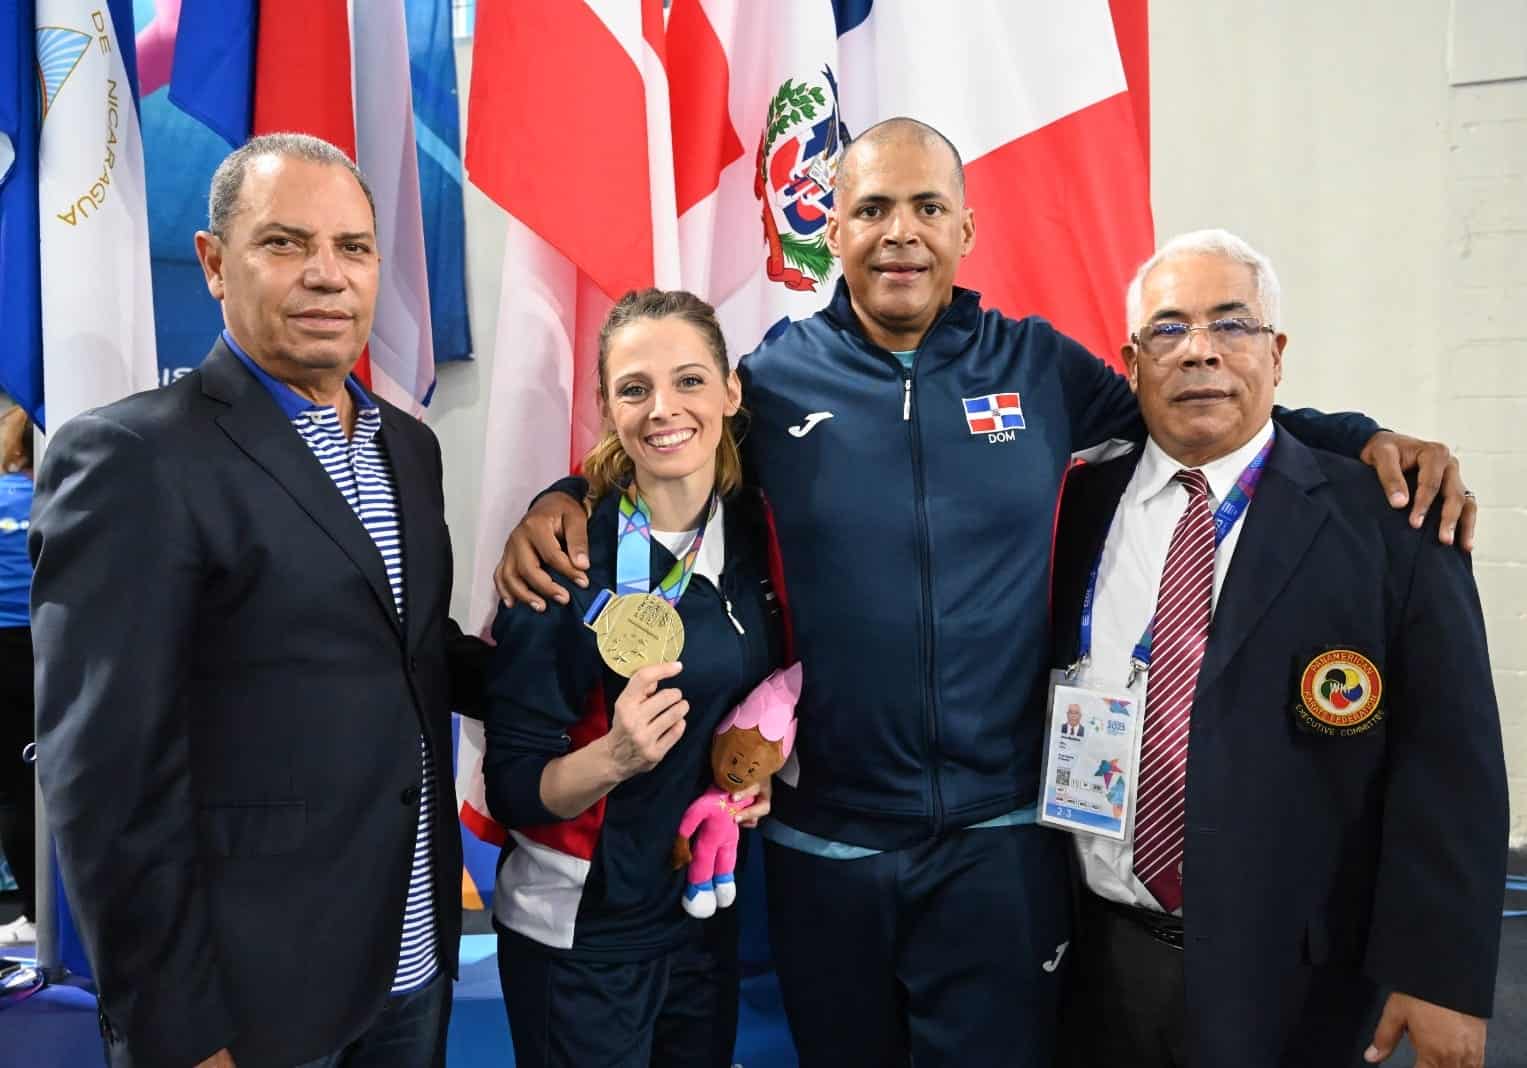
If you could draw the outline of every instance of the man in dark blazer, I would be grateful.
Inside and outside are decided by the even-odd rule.
[[[1211,230],[1177,238],[1142,268],[1129,295],[1131,341],[1122,352],[1152,439],[1141,452],[1072,472],[1063,497],[1052,578],[1057,668],[1076,665],[1072,684],[1104,691],[1129,689],[1145,707],[1139,786],[1123,843],[1077,833],[1081,914],[1061,1029],[1069,1065],[1342,1066],[1383,1060],[1407,1031],[1424,1066],[1481,1065],[1496,970],[1505,864],[1507,801],[1501,735],[1481,614],[1468,556],[1438,543],[1434,516],[1425,531],[1409,528],[1358,463],[1311,448],[1268,422],[1286,337],[1277,331],[1277,281],[1268,262],[1233,235]],[[1154,619],[1147,672],[1131,686],[1129,663],[1144,625]],[[1081,610],[1090,584],[1096,594],[1086,635]]]
[[[371,396],[349,375],[370,333],[379,275],[374,207],[361,175],[339,150],[314,138],[274,134],[234,152],[213,178],[209,230],[196,236],[211,295],[222,302],[226,330],[200,368],[175,383],[84,414],[57,430],[40,470],[31,539],[40,777],[66,889],[100,989],[102,1031],[114,1066],[427,1065],[440,1062],[457,959],[461,857],[452,787],[450,710],[472,681],[471,647],[448,620],[453,565],[443,511],[441,454],[433,434],[414,418]]]

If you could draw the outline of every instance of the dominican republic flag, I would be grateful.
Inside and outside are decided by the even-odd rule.
[[[435,380],[430,298],[413,115],[409,44],[403,0],[371,0],[353,5],[341,0],[162,0],[162,6],[179,8],[169,99],[236,147],[255,134],[285,131],[308,133],[331,142],[353,157],[371,184],[376,201],[382,269],[372,336],[355,373],[383,398],[418,415],[430,396]]]
[[[631,288],[680,285],[662,0],[539,0],[478,6],[466,136],[467,178],[506,212],[505,252],[488,410],[470,614],[473,625],[486,632],[498,607],[491,577],[508,533],[535,494],[578,464],[601,432],[596,400],[597,334],[613,302]],[[463,721],[457,786],[463,822],[491,841],[504,842],[504,830],[490,820],[483,800],[481,724]]]
[[[768,5],[742,0],[673,0],[667,32],[683,282],[719,307],[733,352],[744,355],[784,318],[803,318],[824,305],[839,271],[824,242],[838,160],[846,141],[876,122],[899,114],[919,119],[949,135],[966,162],[967,202],[976,212],[976,243],[957,280],[1012,317],[1039,313],[1100,356],[1115,353],[1124,334],[1123,292],[1134,270],[1153,250],[1146,153],[1146,0],[1076,0],[1061,5],[968,0],[930,19],[924,0],[793,0]]]
[[[8,5],[0,33],[0,149],[0,294],[5,338],[0,353],[0,383],[44,428],[53,429],[78,413],[154,385],[157,379],[149,269],[143,157],[138,121],[131,0],[26,0]]]
[[[964,398],[963,403],[967,423],[972,434],[990,433],[999,431],[1024,429],[1025,425],[1018,393],[999,393],[976,398]]]

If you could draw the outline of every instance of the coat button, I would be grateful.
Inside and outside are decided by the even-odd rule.
[[[411,656],[408,662],[408,668],[411,673],[417,673],[418,669],[418,662],[417,657]]]
[[[402,790],[400,794],[400,800],[403,805],[408,806],[412,806],[418,802],[420,795],[420,788],[416,785],[410,785]]]

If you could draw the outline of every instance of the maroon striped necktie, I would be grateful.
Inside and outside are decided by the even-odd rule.
[[[1180,470],[1173,478],[1187,489],[1190,497],[1173,533],[1160,582],[1152,640],[1133,852],[1133,872],[1167,912],[1181,908],[1186,766],[1194,691],[1207,639],[1211,614],[1216,540],[1207,479],[1199,470]]]

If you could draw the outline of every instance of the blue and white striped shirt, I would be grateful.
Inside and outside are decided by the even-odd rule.
[[[399,517],[392,476],[381,438],[380,409],[351,377],[345,381],[358,410],[353,435],[347,439],[337,409],[312,403],[266,372],[244,353],[226,330],[222,339],[263,386],[269,391],[363,525],[382,555],[400,623],[404,614],[402,549]],[[431,856],[435,801],[435,776],[426,737],[420,733],[421,784],[418,821],[404,915],[400,955],[390,990],[394,995],[416,990],[430,981],[438,971]]]

